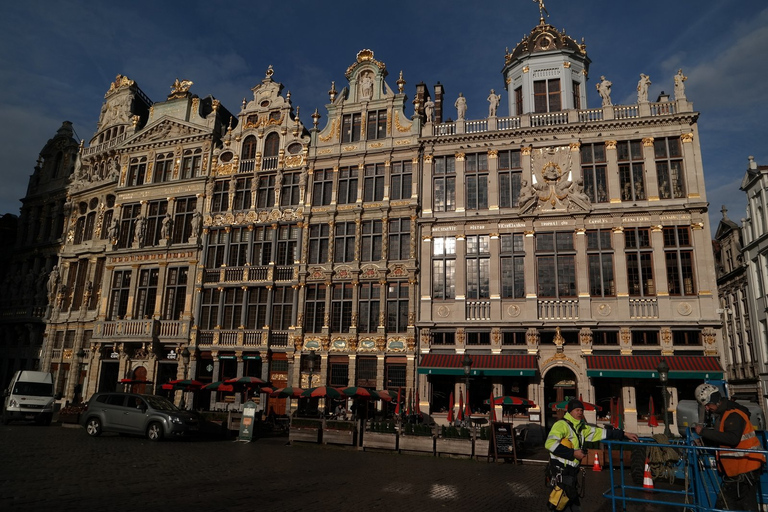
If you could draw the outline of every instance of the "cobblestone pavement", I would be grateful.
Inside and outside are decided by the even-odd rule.
[[[298,443],[288,446],[286,437],[263,438],[251,443],[206,439],[152,443],[143,438],[104,434],[98,438],[89,438],[81,428],[45,427],[16,424],[0,427],[0,510],[86,510],[131,511],[144,510],[187,511],[248,510],[271,511],[378,510],[545,511],[547,491],[543,484],[544,465],[515,465],[358,450]],[[586,496],[582,501],[584,511],[610,512],[610,502],[600,495],[610,486],[608,470],[599,473],[587,471]],[[660,506],[648,507],[637,505],[628,510],[663,510]]]

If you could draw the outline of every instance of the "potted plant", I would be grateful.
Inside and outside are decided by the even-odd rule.
[[[398,434],[394,422],[370,422],[370,429],[363,432],[363,440],[362,444],[364,449],[368,448],[371,449],[397,450],[398,445]]]
[[[333,420],[329,420],[324,422],[323,428],[322,441],[323,444],[332,444],[355,445],[356,433],[356,423],[352,421]]]
[[[289,442],[300,441],[318,443],[320,440],[320,435],[322,431],[322,421],[318,419],[296,418],[291,421],[289,432]]]
[[[441,435],[436,439],[435,450],[437,455],[443,454],[472,457],[473,452],[473,445],[469,429],[462,427],[458,428],[454,426],[443,426],[441,429]]]
[[[404,435],[401,436],[399,442],[399,451],[428,453],[434,455],[435,451],[435,440],[432,426],[427,424],[421,423],[413,424],[409,423],[404,430]]]

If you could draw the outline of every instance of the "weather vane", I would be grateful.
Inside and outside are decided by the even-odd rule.
[[[544,14],[545,12],[548,18],[549,14],[544,4],[544,0],[533,0],[533,2],[538,4],[540,12],[540,22],[544,24]]]

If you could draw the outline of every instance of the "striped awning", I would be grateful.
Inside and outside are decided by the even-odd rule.
[[[631,355],[593,356],[585,356],[587,367],[587,376],[592,377],[659,378],[657,368],[662,358],[669,364],[669,379],[722,379],[724,371],[717,357],[699,356],[665,356],[655,355],[651,356]]]
[[[535,376],[538,367],[535,355],[474,355],[470,356],[473,361],[470,374],[474,376]],[[418,374],[435,375],[464,375],[463,359],[465,355],[457,354],[427,354],[422,357],[418,370]]]

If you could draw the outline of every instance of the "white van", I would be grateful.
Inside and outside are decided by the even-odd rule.
[[[4,406],[2,414],[2,423],[6,424],[13,420],[34,420],[37,424],[46,425],[50,424],[54,408],[53,382],[52,373],[36,371],[17,371],[14,375],[9,387],[3,392],[4,400]]]

